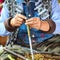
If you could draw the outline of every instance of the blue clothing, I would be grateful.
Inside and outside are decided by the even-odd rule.
[[[56,23],[56,29],[53,34],[44,34],[46,33],[42,33],[42,32],[35,29],[31,29],[31,35],[32,41],[36,42],[39,43],[37,42],[42,42],[42,41],[47,39],[53,36],[54,33],[55,34],[60,34],[60,30],[59,26],[60,22],[59,19],[60,21],[60,8],[58,4],[58,1],[56,0],[52,0],[52,15],[51,19]],[[4,3],[3,8],[1,13],[0,22],[0,36],[5,36],[10,34],[10,32],[9,32],[5,29],[4,22],[8,17],[9,19],[9,12],[5,4]],[[29,40],[28,42],[28,37],[27,33],[26,26],[27,25],[23,24],[22,25],[19,29],[18,35],[18,39],[24,40],[25,41],[23,42],[28,44]],[[18,4],[19,2],[19,0],[18,0]],[[21,1],[22,1],[23,0],[21,0]]]

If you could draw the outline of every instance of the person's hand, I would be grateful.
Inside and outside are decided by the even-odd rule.
[[[29,25],[30,28],[36,28],[34,29],[40,30],[41,22],[40,18],[36,17],[32,17],[34,18],[31,18],[25,21],[27,22],[24,24]]]
[[[15,17],[11,19],[10,24],[12,27],[18,27],[22,25],[20,24],[24,24],[23,23],[26,18],[25,16],[20,14],[16,14],[16,16]]]

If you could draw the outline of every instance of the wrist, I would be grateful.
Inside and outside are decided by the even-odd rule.
[[[9,23],[11,27],[15,27],[14,26],[12,19],[11,19]]]
[[[8,18],[8,20],[5,20],[4,23],[6,29],[10,32],[14,31],[18,28],[16,27],[12,27],[10,23],[10,22],[12,18],[10,18],[12,17]]]
[[[54,21],[50,19],[45,19],[47,20],[41,21],[41,25],[40,30],[46,33],[50,34],[54,32],[56,27],[56,25]]]
[[[41,30],[45,32],[49,31],[50,27],[48,22],[47,21],[43,21],[42,19],[40,29]]]

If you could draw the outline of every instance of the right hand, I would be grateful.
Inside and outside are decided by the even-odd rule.
[[[20,14],[16,14],[16,16],[15,17],[11,19],[10,24],[12,27],[17,27],[21,26],[21,23],[22,25],[25,19],[26,21],[26,17],[24,15]]]

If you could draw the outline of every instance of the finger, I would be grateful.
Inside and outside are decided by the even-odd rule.
[[[31,19],[26,20],[26,22],[29,22],[34,20],[34,18],[29,18]]]
[[[23,19],[19,18],[17,18],[17,21],[22,22],[23,22]]]
[[[27,21],[27,22],[35,20],[33,21],[35,21],[41,18],[34,17],[32,18],[31,18],[25,21]]]
[[[29,25],[30,29],[35,27],[34,26],[34,25]]]
[[[14,21],[17,23],[23,23],[22,19],[18,20]]]
[[[19,27],[20,25],[21,24],[16,24],[15,27]]]
[[[22,22],[18,22],[14,25],[17,26],[23,25],[22,24]]]
[[[34,24],[38,22],[38,18],[31,18],[27,20],[26,19],[26,23],[30,22],[34,22],[32,23]]]
[[[31,21],[29,22],[24,23],[27,25],[33,25],[33,21]]]
[[[23,19],[27,19],[27,17],[21,14],[17,14],[18,17]]]
[[[34,23],[33,18],[31,18],[25,21],[27,22],[25,24],[29,25]]]
[[[37,30],[37,25],[30,25],[30,28],[36,28]]]
[[[30,21],[28,21],[24,24],[29,25],[33,25],[37,24],[37,22],[32,20]]]

